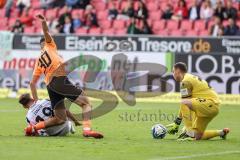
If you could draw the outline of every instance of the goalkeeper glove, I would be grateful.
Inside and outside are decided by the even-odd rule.
[[[169,134],[173,134],[173,135],[179,132],[178,131],[178,130],[182,120],[181,118],[177,117],[174,122],[175,123],[170,124],[166,126],[168,128],[168,132]]]

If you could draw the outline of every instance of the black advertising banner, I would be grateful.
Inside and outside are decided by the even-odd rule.
[[[239,94],[240,92],[240,55],[218,55],[220,54],[210,55],[191,54],[185,55],[177,54],[175,58],[176,63],[177,62],[185,62],[188,66],[188,70],[189,72],[199,76],[207,81],[218,93]]]
[[[127,51],[137,52],[170,52],[178,54],[195,53],[208,54],[206,53],[223,54],[240,54],[240,38],[229,38],[225,37],[221,38],[197,38],[164,37],[146,36],[142,37],[130,36],[125,37],[105,36],[92,36],[64,35],[58,35],[54,37],[56,44],[57,42],[58,49],[63,50],[93,51],[108,51],[112,46],[114,51],[124,51],[121,49],[127,46],[125,45],[130,45]],[[13,43],[13,49],[21,49],[36,50],[40,49],[39,42],[42,35],[15,35]]]

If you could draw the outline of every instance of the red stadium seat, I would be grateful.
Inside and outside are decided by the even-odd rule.
[[[38,33],[42,34],[43,33],[42,28],[43,27],[37,27],[36,29],[36,33]]]
[[[206,21],[204,20],[196,20],[194,24],[195,28],[194,26],[194,30],[199,31],[207,30],[206,29]]]
[[[8,21],[8,18],[1,18],[0,26],[1,25],[7,25]]]
[[[240,26],[240,21],[239,19],[236,23],[238,26],[239,28]]]
[[[170,31],[169,35],[173,37],[178,37],[183,36],[183,32],[180,30],[174,30]]]
[[[158,4],[158,2],[148,2],[150,3],[146,3],[146,4],[148,11],[157,11],[159,9]]]
[[[108,11],[101,11],[97,13],[97,16],[98,20],[107,20],[108,18]]]
[[[45,15],[47,19],[51,18],[55,17],[53,18],[57,17],[57,14],[58,10],[56,9],[48,9],[47,11],[46,9],[46,14]]]
[[[165,20],[162,20],[158,21],[154,21],[153,26],[153,30],[156,31],[165,29],[166,21]]]
[[[35,10],[36,9],[30,8],[28,11],[28,12],[29,15],[33,15]]]
[[[102,33],[102,34],[107,35],[114,35],[115,34],[115,30],[112,28],[108,28],[110,29],[104,29]]]
[[[161,11],[155,11],[153,12],[149,12],[149,18],[154,21],[159,21],[161,17]]]
[[[119,29],[115,31],[116,35],[126,35],[127,34],[127,30],[123,28],[124,29]]]
[[[14,25],[16,21],[16,19],[14,18],[10,18],[8,21],[8,26],[10,26],[10,27]]]
[[[180,29],[185,30],[191,30],[193,26],[193,21],[187,20],[183,20],[181,23],[181,25]]]
[[[185,32],[187,33],[185,35],[190,37],[193,36],[198,36],[198,31],[193,30],[189,30]]]
[[[151,27],[153,26],[153,22],[155,22],[150,19],[147,19],[147,24]]]
[[[106,3],[102,2],[97,2],[99,3],[94,3],[93,6],[95,7],[96,11],[104,11],[106,8]]]
[[[37,14],[41,14],[44,15],[44,9],[35,9],[33,12],[33,14],[34,18]]]
[[[116,2],[112,2],[108,4],[108,9],[112,8],[113,3],[114,3],[114,4],[117,10],[118,9],[119,11],[121,4],[117,2]]]
[[[35,27],[25,27],[24,29],[24,33],[31,33],[29,34],[35,33]]]
[[[208,29],[214,25],[214,20],[212,20],[208,22],[207,29]]]
[[[207,30],[203,31],[201,31],[199,32],[199,36],[209,36],[209,34]]]
[[[101,33],[101,28],[97,28],[93,27],[95,28],[90,28],[89,30],[89,34],[96,35],[102,34]]]
[[[0,25],[0,30],[9,30],[9,26],[5,25]]]
[[[120,5],[120,10],[123,10],[125,8],[127,8],[125,7],[129,4],[128,3],[127,1],[122,1]]]
[[[225,27],[229,24],[228,20],[224,20],[222,24],[223,24],[224,28]]]
[[[174,20],[168,20],[167,22],[167,26],[166,24],[167,29],[172,30],[177,30],[179,26],[179,22]]]
[[[134,1],[134,10],[137,10],[139,6],[138,7],[138,2],[136,1]],[[145,4],[146,4],[146,3],[145,2]]]
[[[40,5],[40,1],[35,1],[31,2],[31,7],[34,8],[40,8],[41,4]]]
[[[161,4],[159,5],[161,10],[163,11],[167,8],[165,7],[170,3],[167,1],[158,2]]]
[[[74,9],[74,11],[73,9],[71,13],[72,17],[73,18],[75,18],[80,17],[78,18],[83,19],[84,14],[84,10],[82,9]]]
[[[158,30],[157,32],[153,32],[156,34],[162,36],[168,36],[169,34],[168,30],[164,29],[166,30]]]
[[[126,22],[123,20],[114,20],[113,23],[113,28],[116,29],[121,29],[125,27]]]
[[[19,16],[19,11],[16,9],[11,11],[11,16],[9,17],[14,18],[18,18]],[[31,15],[30,13],[29,15]]]
[[[0,9],[0,18],[3,17],[5,17],[5,9]]]
[[[103,21],[99,21],[99,23],[100,27],[104,29],[108,29],[112,27],[112,21],[106,20],[101,20]]]
[[[87,34],[88,33],[88,29],[84,28],[78,28],[76,31],[77,34]]]

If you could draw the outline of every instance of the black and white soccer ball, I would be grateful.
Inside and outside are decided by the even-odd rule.
[[[151,132],[152,130],[152,137],[156,139],[162,139],[166,136],[167,132],[167,130],[165,126],[161,124],[157,124],[153,126]]]

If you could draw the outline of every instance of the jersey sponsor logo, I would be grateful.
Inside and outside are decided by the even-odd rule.
[[[187,88],[183,88],[185,89],[181,89],[180,92],[182,96],[188,96],[189,95],[188,90]]]

